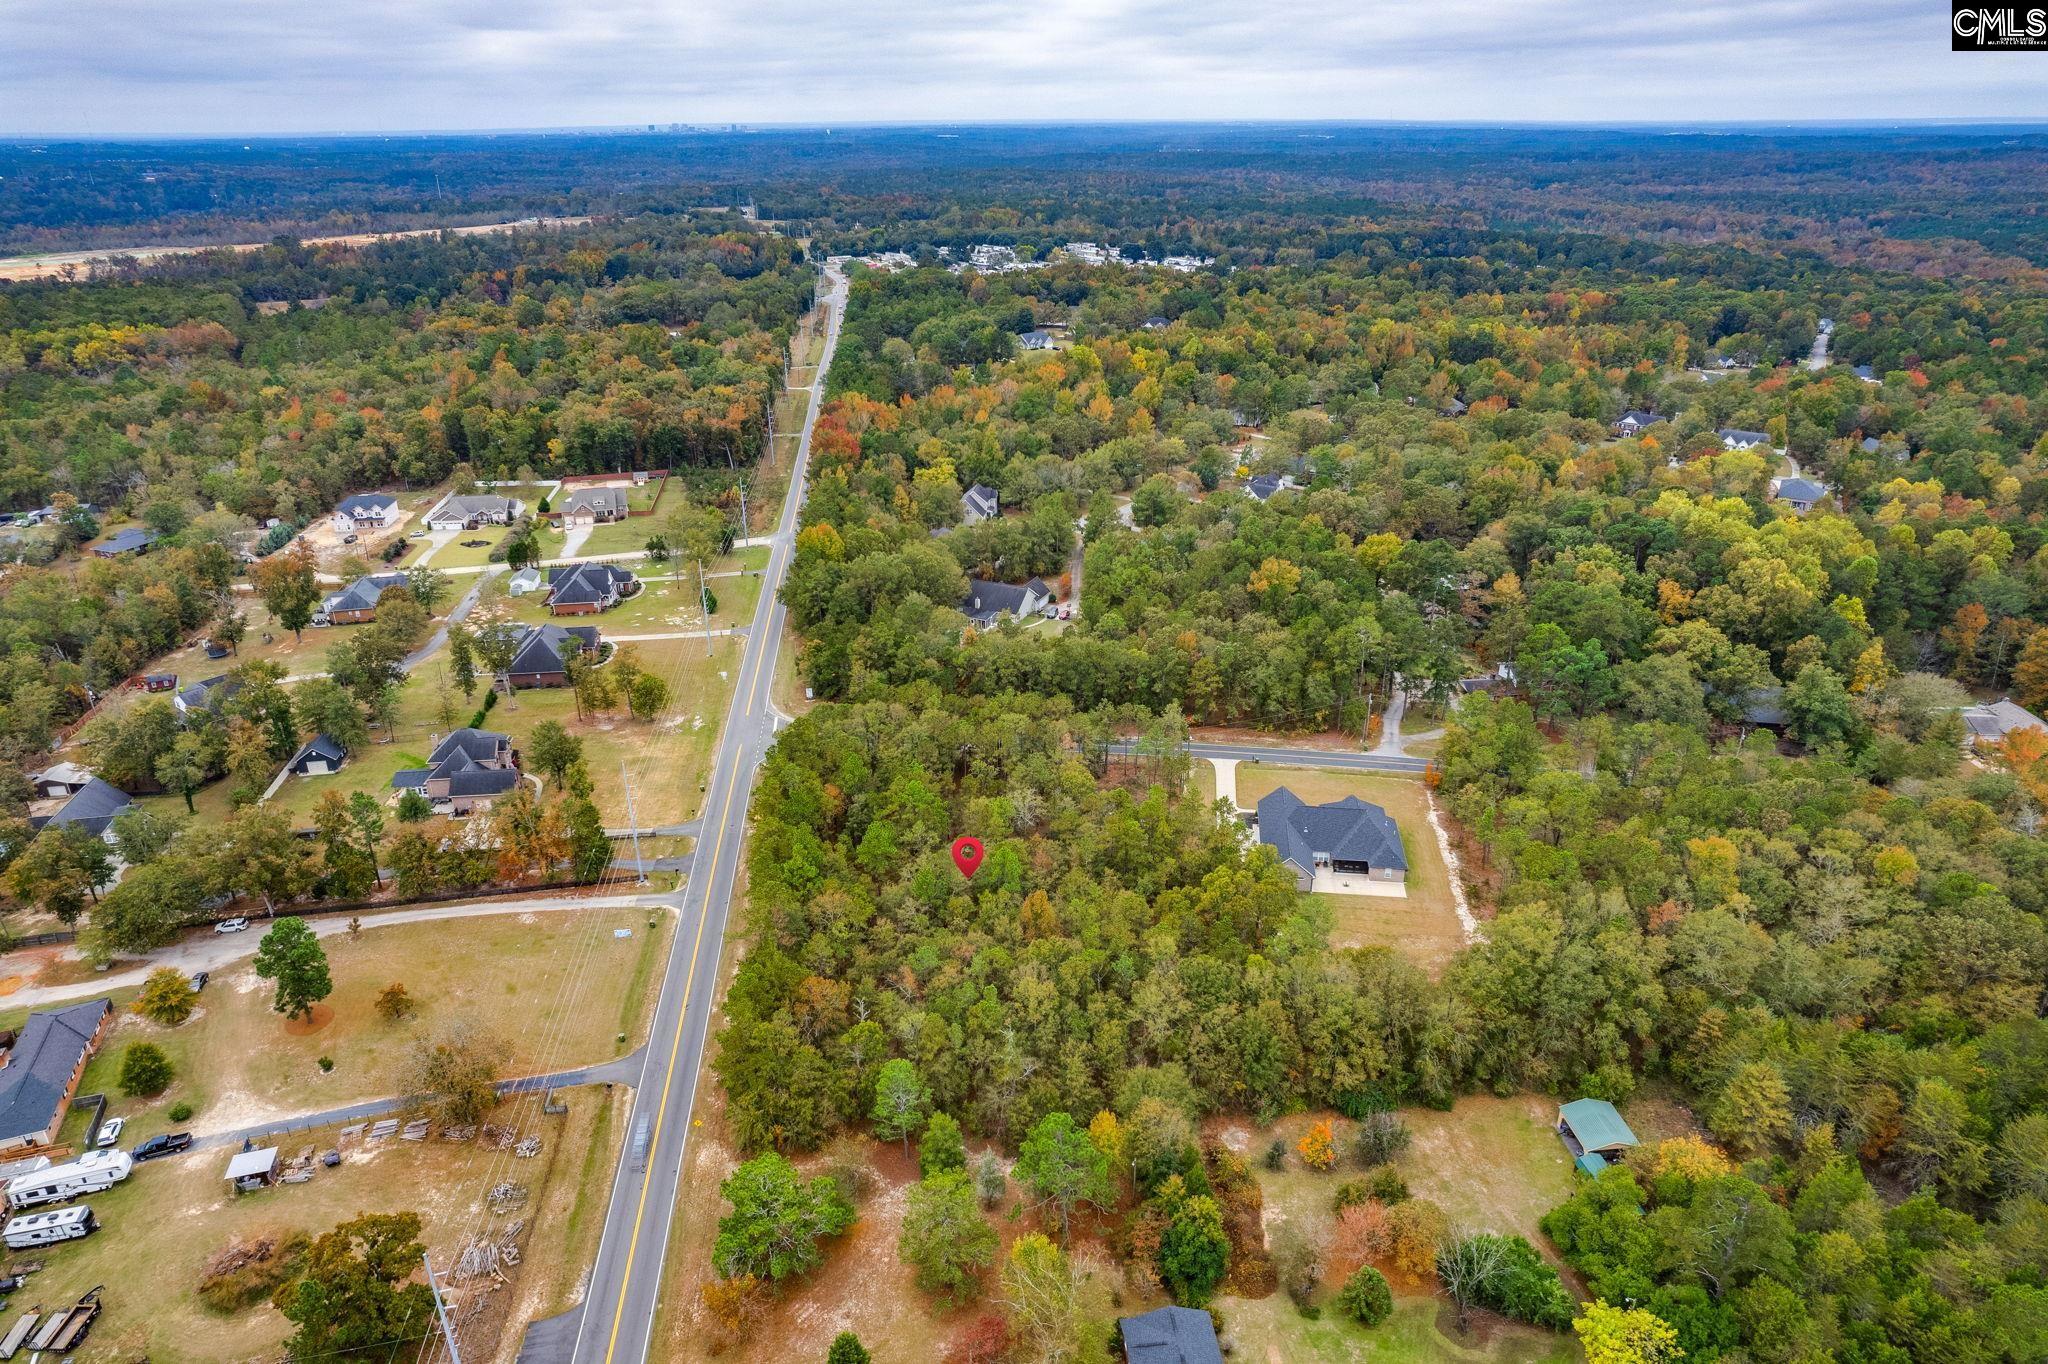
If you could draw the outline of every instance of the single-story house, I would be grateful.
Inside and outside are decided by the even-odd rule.
[[[1769,448],[1771,444],[1771,437],[1765,432],[1732,428],[1721,428],[1716,433],[1727,450],[1744,450],[1761,446]]]
[[[77,791],[30,803],[29,824],[32,829],[77,826],[111,844],[114,840],[112,826],[113,820],[134,803],[127,793],[96,777],[90,777]]]
[[[551,624],[528,626],[516,645],[506,679],[514,687],[549,687],[566,685],[568,661],[580,656],[594,656],[602,650],[601,632],[594,626],[565,627]]]
[[[350,624],[367,623],[374,620],[379,601],[385,593],[395,588],[407,586],[410,580],[402,571],[367,575],[358,579],[343,590],[328,597],[323,604],[320,615],[327,624]]]
[[[29,776],[38,800],[66,798],[85,788],[94,779],[91,771],[79,763],[64,761]]]
[[[519,782],[518,754],[507,734],[464,727],[449,734],[433,748],[426,768],[400,770],[390,781],[395,791],[417,790],[441,812],[464,816],[480,805],[487,809],[492,798],[512,790]]]
[[[323,732],[308,740],[289,761],[288,768],[297,777],[329,775],[340,769],[346,758],[347,751],[340,743]]]
[[[1050,332],[1042,329],[1034,329],[1018,335],[1018,341],[1022,349],[1029,351],[1052,350],[1054,338]]]
[[[1142,325],[1143,329],[1149,331],[1161,330],[1170,326],[1170,321],[1165,317],[1156,315],[1145,319]]]
[[[491,494],[450,494],[428,512],[426,523],[432,530],[457,531],[488,525],[510,525],[524,512],[524,503],[517,499]]]
[[[961,498],[963,524],[972,525],[995,517],[999,511],[999,499],[996,489],[977,483],[968,489]]]
[[[112,558],[144,552],[157,541],[158,537],[154,531],[131,527],[120,531],[101,544],[94,547],[92,551],[97,557]]]
[[[1796,513],[1806,513],[1826,497],[1827,491],[1824,485],[1801,476],[1772,479],[1771,488],[1773,499],[1788,504]]]
[[[1610,1102],[1594,1099],[1579,1099],[1559,1106],[1556,1128],[1562,1141],[1580,1169],[1587,1174],[1596,1174],[1629,1148],[1638,1144],[1638,1139]]]
[[[579,563],[549,570],[546,601],[553,615],[591,614],[610,609],[639,590],[639,580],[627,569],[608,563]]]
[[[1612,429],[1618,436],[1631,437],[1650,426],[1664,422],[1666,419],[1661,415],[1649,410],[1629,409],[1613,425]]]
[[[564,524],[586,526],[624,520],[629,514],[627,490],[619,487],[601,486],[577,490],[564,501],[558,509]]]
[[[1867,384],[1878,385],[1883,382],[1874,372],[1873,367],[1869,365],[1856,365],[1853,371],[1858,379]]]
[[[1291,478],[1285,475],[1259,474],[1252,477],[1246,481],[1245,490],[1248,495],[1259,501],[1264,502],[1279,492],[1290,489],[1294,486]]]
[[[237,1152],[232,1156],[224,1175],[237,1192],[248,1192],[274,1185],[277,1177],[278,1147],[269,1147]]]
[[[1784,689],[1778,685],[1751,689],[1740,698],[1743,723],[1748,726],[1782,733],[1789,726],[1789,717],[1783,706]]]
[[[383,493],[366,493],[352,495],[342,500],[333,513],[332,519],[336,533],[347,533],[360,529],[388,528],[399,521],[400,509],[396,498]]]
[[[1120,1319],[1118,1325],[1126,1364],[1222,1364],[1223,1358],[1213,1319],[1207,1311],[1179,1306],[1164,1306],[1144,1314]]]
[[[2048,723],[2007,697],[1995,702],[1968,707],[1962,711],[1969,746],[1975,747],[1999,742],[2018,730],[2030,728],[2048,730]]]
[[[1041,579],[1034,578],[1023,584],[1010,584],[970,578],[968,595],[959,608],[977,625],[987,627],[1009,619],[1024,619],[1040,613],[1052,596],[1051,588]]]
[[[1438,409],[1439,415],[1447,417],[1456,417],[1464,415],[1469,409],[1467,403],[1453,396],[1442,406]]]
[[[173,706],[181,716],[188,718],[201,711],[216,711],[244,687],[242,681],[230,674],[224,674],[186,686],[174,694]]]
[[[508,595],[519,597],[542,589],[543,579],[540,569],[533,567],[525,567],[510,575],[506,588]]]
[[[86,1064],[99,1046],[114,1011],[105,998],[31,1013],[0,1070],[0,1150],[11,1151],[49,1145],[55,1140]]]
[[[1255,814],[1260,842],[1276,849],[1282,862],[1291,868],[1301,891],[1313,890],[1320,877],[1355,877],[1404,885],[1408,867],[1397,824],[1382,807],[1352,795],[1325,805],[1310,806],[1284,786],[1259,799]]]

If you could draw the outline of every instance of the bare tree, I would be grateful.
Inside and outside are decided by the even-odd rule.
[[[1458,1307],[1458,1328],[1462,1334],[1468,1327],[1470,1309],[1506,1268],[1506,1239],[1454,1227],[1439,1242],[1436,1264],[1438,1278]]]

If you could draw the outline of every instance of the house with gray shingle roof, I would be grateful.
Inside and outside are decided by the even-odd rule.
[[[1034,578],[1023,584],[1010,584],[970,578],[968,595],[959,608],[976,626],[990,627],[1007,620],[1020,620],[1041,612],[1052,597],[1051,589],[1042,579]]]
[[[1625,437],[1632,437],[1647,427],[1664,422],[1665,418],[1654,411],[1638,409],[1629,409],[1613,425],[1613,429],[1616,434]]]
[[[30,1014],[0,1070],[0,1150],[28,1149],[53,1144],[86,1064],[100,1043],[112,1014],[111,1004],[104,998]]]
[[[1404,885],[1408,866],[1398,827],[1382,807],[1352,795],[1325,805],[1309,805],[1283,786],[1262,797],[1255,812],[1259,841],[1274,848],[1282,861],[1294,872],[1299,890],[1313,890],[1319,877],[1351,877]]]
[[[1972,748],[2002,741],[2013,733],[2025,729],[2048,729],[2048,722],[2006,697],[1995,702],[1967,707],[1961,712],[1969,744]]]
[[[639,580],[629,571],[611,563],[579,563],[549,570],[546,601],[552,614],[590,614],[608,610],[639,590]]]
[[[519,783],[518,755],[507,734],[464,727],[449,734],[436,745],[425,768],[400,770],[390,779],[395,791],[419,791],[442,813],[466,816],[479,806],[488,808],[492,798],[512,790]]]
[[[996,490],[983,484],[977,483],[968,489],[961,498],[963,524],[972,525],[995,517],[999,511],[999,498]]]
[[[615,522],[625,519],[629,513],[627,489],[612,485],[578,489],[568,496],[558,509],[563,522],[573,525],[590,525]]]
[[[374,619],[379,601],[386,592],[409,585],[408,575],[400,572],[366,575],[326,599],[315,623],[336,624],[368,623]]]
[[[1821,502],[1827,495],[1826,486],[1805,477],[1786,477],[1772,480],[1771,487],[1773,499],[1788,504],[1796,513],[1805,513]]]
[[[1720,428],[1716,433],[1727,450],[1744,450],[1761,446],[1767,448],[1771,446],[1771,436],[1766,432],[1734,428]]]
[[[124,792],[95,776],[88,776],[87,780],[74,790],[33,802],[30,806],[29,823],[32,829],[77,826],[111,844],[114,840],[111,826],[115,818],[132,805],[132,799]]]
[[[1118,1325],[1126,1364],[1224,1364],[1213,1318],[1207,1311],[1178,1306],[1165,1306],[1144,1314],[1120,1319]]]
[[[158,537],[154,531],[131,527],[120,531],[92,550],[97,557],[112,558],[144,552],[157,541]]]
[[[224,703],[242,690],[244,685],[240,679],[228,673],[188,685],[173,694],[173,706],[181,716],[189,719],[201,712],[212,711],[217,712]]]
[[[336,531],[344,534],[358,529],[390,527],[399,520],[400,510],[397,498],[381,493],[362,493],[343,498],[332,515],[332,522]]]
[[[432,530],[456,531],[490,525],[509,525],[524,513],[524,503],[518,499],[492,494],[454,494],[450,493],[426,515],[427,524]]]
[[[506,679],[514,687],[550,687],[567,685],[567,665],[578,656],[594,656],[602,650],[601,634],[596,626],[563,626],[544,624],[527,628],[516,644]]]

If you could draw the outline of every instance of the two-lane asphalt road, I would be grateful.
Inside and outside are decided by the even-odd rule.
[[[1207,759],[1216,758],[1299,767],[1422,774],[1430,768],[1430,760],[1422,757],[1375,752],[1362,752],[1266,744],[1244,744],[1192,741],[1185,745],[1186,752],[1194,758]],[[1138,747],[1130,740],[1110,744],[1111,752],[1128,755]]]
[[[738,669],[737,686],[707,787],[703,819],[687,883],[678,898],[680,917],[629,1119],[629,1148],[617,1172],[599,1250],[574,1331],[573,1364],[640,1364],[648,1358],[653,1320],[660,1297],[695,1094],[704,1055],[727,919],[740,861],[754,773],[774,739],[777,717],[769,697],[786,619],[778,591],[792,557],[811,439],[845,308],[845,279],[828,263],[822,300],[829,314],[825,347],[816,375],[758,606]],[[560,1328],[528,1337],[535,1354],[542,1336],[559,1340]],[[634,1155],[644,1123],[646,1159]]]

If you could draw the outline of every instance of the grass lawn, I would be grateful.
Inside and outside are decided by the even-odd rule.
[[[137,990],[116,992],[117,1023],[81,1080],[80,1093],[108,1093],[111,1113],[128,1116],[127,1143],[172,1128],[165,1111],[180,1100],[192,1104],[196,1115],[181,1127],[202,1134],[245,1127],[398,1093],[409,1042],[459,1018],[472,1020],[509,1043],[505,1074],[534,1073],[609,1060],[630,1050],[642,1030],[651,968],[673,923],[664,913],[650,931],[645,910],[598,909],[498,915],[378,926],[372,915],[355,941],[344,934],[323,938],[334,986],[309,1032],[272,1011],[273,987],[246,960],[215,972],[193,1016],[180,1026],[163,1028],[126,1010]],[[116,1085],[122,1056],[128,1044],[146,1039],[164,1048],[178,1071],[171,1088],[153,1100],[125,1099]],[[404,983],[421,1008],[412,1018],[389,1024],[375,1013],[374,1000],[391,983]],[[260,921],[244,939],[252,955],[260,940]],[[325,1054],[336,1066],[324,1074],[316,1063]],[[633,932],[627,940],[612,936],[620,927]]]
[[[1572,1185],[1569,1159],[1549,1125],[1550,1103],[1536,1095],[1510,1098],[1462,1098],[1450,1113],[1411,1109],[1400,1114],[1414,1132],[1414,1143],[1397,1163],[1415,1195],[1441,1204],[1455,1225],[1525,1235],[1540,1248],[1548,1248],[1536,1225],[1542,1214],[1566,1198]],[[1477,1313],[1464,1337],[1435,1286],[1388,1273],[1395,1293],[1395,1316],[1371,1331],[1336,1317],[1333,1300],[1353,1265],[1332,1263],[1316,1300],[1325,1313],[1317,1323],[1303,1319],[1283,1293],[1257,1301],[1227,1296],[1216,1303],[1239,1342],[1237,1358],[1249,1361],[1337,1360],[1465,1360],[1537,1364],[1581,1358],[1571,1337]],[[1292,1146],[1318,1114],[1293,1115],[1268,1128],[1256,1129],[1241,1119],[1214,1121],[1209,1129],[1250,1160],[1261,1186],[1270,1245],[1273,1229],[1288,1222],[1330,1223],[1335,1186],[1358,1172],[1347,1158],[1327,1174],[1309,1171],[1291,1154],[1280,1172],[1267,1171],[1261,1157],[1276,1137]],[[1351,1125],[1336,1121],[1340,1152],[1349,1140]]]
[[[1248,809],[1278,786],[1286,786],[1305,801],[1321,804],[1353,795],[1383,806],[1399,825],[1409,866],[1406,899],[1328,895],[1334,914],[1332,943],[1339,948],[1380,944],[1396,947],[1430,972],[1440,972],[1465,942],[1450,893],[1449,875],[1428,817],[1428,791],[1419,780],[1398,775],[1287,768],[1242,762],[1237,769],[1237,801]],[[1200,761],[1196,776],[1213,783],[1213,767]]]
[[[486,526],[470,531],[463,531],[437,551],[428,562],[435,568],[442,569],[483,566],[491,563],[491,551],[505,539],[508,533],[506,527]]]
[[[176,673],[182,686],[223,674],[244,663],[255,661],[273,662],[284,668],[286,674],[324,669],[324,653],[335,638],[330,631],[308,627],[301,639],[295,639],[290,630],[276,624],[259,596],[238,593],[235,603],[247,621],[247,631],[238,651],[218,660],[208,658],[203,647],[208,633],[202,630],[194,643],[171,653],[149,665],[144,671]]]
[[[95,1362],[148,1358],[160,1364],[275,1358],[292,1327],[266,1303],[226,1316],[199,1303],[195,1290],[206,1259],[232,1241],[293,1230],[315,1236],[363,1212],[418,1211],[429,1252],[444,1271],[472,1233],[502,1234],[511,1218],[488,1213],[482,1195],[500,1177],[526,1184],[524,1262],[489,1299],[481,1318],[463,1329],[464,1353],[487,1359],[517,1338],[525,1322],[566,1304],[592,1257],[627,1095],[590,1088],[562,1092],[567,1114],[543,1115],[537,1095],[503,1104],[494,1120],[543,1139],[539,1157],[511,1161],[474,1143],[388,1141],[351,1147],[340,1168],[319,1170],[313,1181],[236,1196],[221,1179],[228,1153],[212,1150],[140,1165],[127,1181],[89,1200],[103,1228],[87,1239],[37,1251],[44,1267],[14,1299],[20,1306],[58,1306],[101,1284],[104,1310],[79,1358]],[[282,1145],[286,1159],[308,1144],[321,1150],[336,1143],[337,1129],[296,1135]]]

